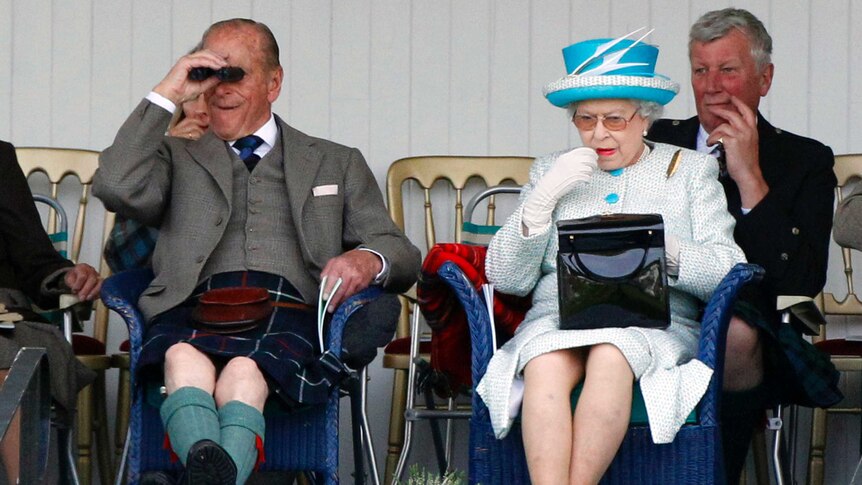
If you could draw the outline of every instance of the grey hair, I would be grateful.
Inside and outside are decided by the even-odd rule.
[[[689,37],[689,55],[691,55],[691,48],[695,42],[707,43],[724,37],[733,29],[737,29],[745,35],[749,41],[751,54],[759,73],[771,63],[772,39],[761,21],[750,12],[744,9],[727,8],[720,10],[710,11],[701,16],[691,27]]]
[[[635,107],[640,116],[646,119],[648,126],[651,126],[656,120],[660,119],[663,113],[663,105],[656,102],[637,99],[623,99]],[[574,102],[567,106],[568,119],[571,121],[576,113],[578,108],[579,102]]]

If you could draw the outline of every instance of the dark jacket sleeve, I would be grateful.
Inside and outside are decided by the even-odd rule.
[[[784,170],[785,176],[770,186],[770,192],[749,214],[738,219],[735,234],[736,241],[744,251],[749,261],[762,266],[766,271],[763,284],[770,296],[787,295],[800,295],[813,296],[820,292],[825,284],[836,180],[833,170],[834,158],[830,148],[807,139],[805,143],[786,143],[774,151],[764,146],[761,155],[775,159],[783,158],[786,163],[778,164],[778,170]]]
[[[71,262],[60,256],[54,248],[43,227],[26,179],[19,165],[12,145],[4,142],[0,142],[0,179],[2,186],[0,193],[0,287],[17,289],[23,292],[39,306],[46,307],[56,306],[56,296],[50,297],[41,294],[40,289],[44,279],[59,269],[72,266]]]

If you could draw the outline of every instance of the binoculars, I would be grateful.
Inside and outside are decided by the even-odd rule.
[[[190,70],[188,76],[189,79],[195,81],[202,81],[214,75],[222,82],[237,82],[243,79],[245,72],[242,68],[236,67],[224,67],[216,70],[206,67],[195,67]]]

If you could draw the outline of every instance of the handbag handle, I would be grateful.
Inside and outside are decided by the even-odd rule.
[[[612,274],[602,274],[591,269],[590,264],[584,262],[582,255],[576,252],[572,253],[571,256],[575,262],[575,267],[590,279],[604,283],[614,283],[626,281],[636,274],[641,271],[646,260],[647,252],[647,248],[636,248],[620,254],[628,255],[638,251],[641,253],[638,258],[630,258],[629,264],[621,268],[623,271],[617,271]],[[618,258],[617,260],[613,262],[616,269],[620,269],[620,262]],[[613,256],[600,256],[602,260],[610,261]],[[637,264],[630,264],[635,261]],[[594,262],[591,266],[595,266]]]
[[[582,244],[572,243],[570,254],[560,254],[566,265],[579,271],[589,278],[604,283],[615,283],[625,281],[642,270],[646,262],[649,250],[653,245],[653,241],[656,235],[654,231],[650,230],[636,234],[625,232],[617,233],[618,239],[613,242],[606,239],[596,240],[599,244],[589,249],[589,239],[578,241]],[[594,253],[589,250],[596,252],[602,251],[606,252],[617,251],[617,254],[610,254],[594,256],[595,260],[591,261]],[[605,263],[605,271],[598,270],[599,263]],[[570,241],[575,241],[574,236],[570,236]]]

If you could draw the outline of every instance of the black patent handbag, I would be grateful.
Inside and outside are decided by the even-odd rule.
[[[670,322],[669,298],[664,243],[664,229],[661,214],[610,214],[579,219],[558,221],[559,250],[557,260],[560,324],[560,329],[589,329],[615,327],[627,327],[666,328]]]

